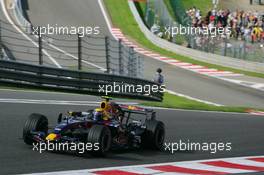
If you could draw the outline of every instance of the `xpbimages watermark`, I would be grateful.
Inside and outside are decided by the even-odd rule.
[[[175,152],[182,151],[196,151],[209,152],[212,154],[214,154],[218,152],[229,151],[233,150],[232,149],[232,143],[230,142],[201,142],[203,143],[197,142],[193,142],[189,140],[186,141],[180,140],[177,142],[172,142],[174,143],[168,142],[167,141],[164,145],[165,147],[165,151],[167,151],[174,155]]]
[[[198,35],[209,36],[213,38],[218,36],[219,35],[230,35],[231,33],[231,27],[225,27],[227,28],[221,27],[206,27],[208,26],[200,27],[194,27],[188,26],[188,27],[181,25],[180,25],[176,27],[168,26],[163,29],[165,30],[164,33],[166,35],[168,35],[172,37],[179,35]],[[157,28],[152,30],[160,30],[161,28],[161,27],[156,25],[155,28]]]
[[[33,25],[32,30],[32,34],[35,35],[39,35],[40,37],[43,35],[74,35],[79,34],[79,37],[83,37],[87,35],[99,35],[100,33],[100,27],[98,26],[93,27],[89,26],[83,27],[85,26],[78,26],[80,27],[72,26],[60,26],[57,24],[53,25],[47,24],[47,26],[34,27]]]
[[[118,83],[114,82],[113,84],[103,85],[99,85],[98,93],[103,93],[106,95],[108,95],[110,93],[142,93],[146,95],[149,95],[153,93],[164,93],[166,89],[165,86],[166,85],[147,85],[149,84],[143,85],[136,85],[124,83]]]
[[[61,143],[46,141],[48,142],[43,142],[33,143],[33,147],[32,150],[37,152],[42,153],[46,151],[57,151],[61,152],[70,151],[78,152],[78,153],[82,154],[88,151],[97,151],[101,148],[99,148],[99,143],[93,143],[95,144],[89,143],[81,143],[67,142]]]

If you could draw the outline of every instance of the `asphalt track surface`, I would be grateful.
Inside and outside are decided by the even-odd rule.
[[[196,98],[207,101],[225,105],[238,106],[245,106],[263,108],[264,102],[264,93],[260,91],[244,87],[213,78],[198,74],[160,62],[151,58],[144,56],[145,77],[151,80],[157,67],[163,68],[165,77],[166,85],[168,89]],[[64,26],[100,26],[101,35],[105,35],[112,36],[107,28],[105,20],[100,10],[97,0],[88,0],[90,1],[80,0],[73,1],[67,0],[60,0],[54,1],[50,0],[46,1],[34,0],[28,0],[28,14],[30,19],[34,26],[46,26],[47,24],[54,25],[56,24]],[[59,53],[48,45],[46,45],[47,48],[53,51],[47,50],[50,55],[56,57],[61,58],[55,60],[62,65],[75,65],[78,63],[72,58],[64,58],[64,54]],[[7,45],[7,46],[17,50],[11,43],[21,44],[27,46],[21,50],[23,51],[28,52],[33,52],[37,54],[37,48],[29,41],[19,41],[6,37],[4,39],[11,44]],[[37,62],[37,56],[19,53],[12,53],[19,59],[25,59]],[[52,62],[44,54],[44,60],[48,65],[52,65]],[[89,65],[85,65],[93,71],[100,71]],[[2,11],[1,12],[1,20],[7,22]],[[4,27],[9,27],[12,31],[16,31],[10,24]],[[12,32],[6,32],[5,36],[12,36]],[[16,37],[22,39],[23,35],[16,34]],[[71,52],[68,47],[62,49]],[[58,43],[61,45],[65,44],[69,47],[68,43]],[[29,36],[34,40],[37,40],[33,36]],[[97,58],[87,58],[92,60]],[[101,64],[101,68],[106,66]]]
[[[0,174],[28,173],[67,170],[94,168],[151,163],[156,163],[176,161],[205,159],[214,158],[223,158],[237,156],[255,156],[264,154],[263,146],[264,142],[263,135],[264,129],[263,125],[264,119],[263,117],[244,114],[218,113],[208,112],[165,110],[157,110],[158,118],[164,122],[166,126],[166,142],[179,142],[179,140],[195,142],[232,142],[232,150],[228,152],[220,152],[213,154],[206,152],[197,151],[185,152],[178,152],[173,155],[167,152],[139,151],[129,151],[112,153],[106,158],[94,158],[89,156],[78,156],[71,154],[57,154],[46,152],[42,154],[32,151],[32,149],[23,143],[22,137],[22,127],[27,116],[31,113],[36,112],[44,114],[48,117],[51,124],[55,124],[58,114],[63,111],[74,110],[86,110],[93,107],[86,106],[70,105],[22,104],[20,103],[8,103],[0,102],[0,124],[1,132],[0,137],[1,141],[0,148],[1,152],[0,161],[1,163]],[[203,76],[198,75],[182,69],[169,66],[149,58],[145,58],[146,76],[152,79],[152,72],[155,72],[155,67],[162,67],[165,71],[168,88],[195,97],[222,104],[258,106],[263,107],[263,94],[254,90],[241,87]],[[105,29],[105,34],[110,34],[106,28],[104,20],[99,10],[97,2],[93,0],[86,1],[82,0],[73,1],[67,0],[50,1],[30,0],[29,4],[32,22],[38,24],[55,22],[61,22],[57,24],[71,24],[78,25],[89,24],[93,25],[97,24],[103,26],[100,28]],[[1,91],[0,98],[13,98],[47,100],[51,99],[58,100],[98,100],[98,98],[87,96],[42,93],[5,91]],[[59,7],[63,4],[63,9]]]
[[[33,151],[31,147],[24,144],[22,139],[22,130],[25,120],[30,113],[36,112],[41,113],[47,116],[51,125],[55,124],[59,113],[70,110],[83,111],[95,107],[72,105],[65,105],[27,104],[23,104],[19,103],[10,103],[0,102],[1,115],[0,122],[1,133],[0,137],[1,141],[0,147],[1,152],[0,161],[1,163],[0,174],[31,173],[52,171],[85,169],[92,168],[98,168],[114,166],[119,166],[179,161],[190,160],[196,160],[214,158],[221,158],[243,156],[255,156],[264,154],[263,146],[264,142],[263,135],[264,130],[263,126],[264,118],[259,116],[253,116],[246,114],[221,113],[171,110],[156,110],[158,118],[164,122],[166,126],[166,142],[178,142],[181,140],[185,142],[196,142],[201,143],[205,142],[209,143],[214,142],[232,142],[232,151],[223,151],[212,154],[207,151],[192,151],[178,152],[171,154],[168,152],[160,152],[143,150],[133,151],[114,152],[109,154],[107,158],[95,158],[88,155],[78,156],[72,153],[57,154],[48,152],[40,153]],[[26,99],[31,97],[31,99],[40,99],[75,100],[99,100],[93,97],[87,96],[80,98],[78,96],[52,93],[45,93],[45,95],[37,92],[27,92],[1,91],[1,98],[8,98]]]
[[[225,105],[238,106],[245,106],[263,108],[264,106],[264,93],[260,91],[244,87],[213,78],[201,75],[163,63],[148,57],[144,57],[145,77],[152,80],[157,67],[163,68],[165,77],[166,85],[168,89],[196,98],[207,101]],[[42,25],[53,24],[53,25],[57,24],[65,26],[100,26],[101,33],[110,36],[112,35],[107,28],[105,20],[100,10],[97,0],[78,0],[74,1],[68,0],[55,0],[57,1],[49,0],[45,1],[37,0],[28,0],[28,14],[31,21],[35,26]]]

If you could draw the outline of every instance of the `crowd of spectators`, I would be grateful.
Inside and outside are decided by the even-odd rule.
[[[201,11],[195,7],[192,8],[188,10],[187,9],[187,13],[190,17],[192,21],[192,26],[195,27],[208,27],[209,29],[213,27],[216,28],[222,27],[226,29],[228,28],[231,31],[223,37],[239,39],[239,40],[243,40],[254,43],[255,42],[264,42],[264,12],[260,13],[256,11],[255,12],[247,11],[239,11],[239,10],[232,12],[229,10],[213,10],[209,11],[206,15],[201,14]]]

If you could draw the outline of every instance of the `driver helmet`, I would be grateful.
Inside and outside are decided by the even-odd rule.
[[[98,108],[94,110],[93,115],[93,120],[97,121],[102,120],[103,116],[103,110],[100,108]]]

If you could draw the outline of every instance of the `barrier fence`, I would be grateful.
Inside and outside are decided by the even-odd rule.
[[[196,35],[192,37],[191,42],[191,48],[192,48],[206,52],[230,57],[237,58],[244,60],[255,62],[264,63],[264,45],[260,43],[252,43],[248,41],[244,40],[241,40],[229,39],[219,36],[213,38],[206,36],[198,35]]]
[[[146,80],[138,78],[135,78],[117,75],[113,75],[104,73],[95,73],[69,70],[65,69],[55,68],[44,66],[35,65],[24,63],[20,63],[16,61],[12,61],[0,60],[0,86],[10,85],[20,87],[27,87],[45,89],[60,91],[81,93],[86,94],[104,95],[109,95],[119,97],[127,97],[139,99],[152,100],[157,101],[161,101],[163,97],[163,93],[159,91],[157,92],[153,91],[149,89],[153,86],[159,86],[159,85],[151,81]],[[115,92],[113,88],[108,94],[104,91],[102,91],[101,87],[114,87],[118,85],[118,86],[127,85],[127,89],[120,89]],[[143,91],[132,91],[133,87],[137,87],[139,86],[148,88]]]
[[[32,29],[27,29],[32,32],[26,36],[30,37],[27,39],[12,26],[8,22],[0,21],[0,47],[5,49],[5,54],[1,53],[1,58],[3,59],[7,57],[12,60],[20,61],[37,65],[44,65],[54,67],[60,67],[75,70],[91,71],[96,72],[101,72],[103,71],[111,74],[128,76],[131,77],[143,77],[143,71],[144,65],[143,60],[140,55],[135,52],[134,49],[123,44],[122,40],[117,41],[109,37],[101,36],[81,36],[77,34],[75,35],[39,35],[33,34]],[[23,28],[27,28],[24,25]]]

